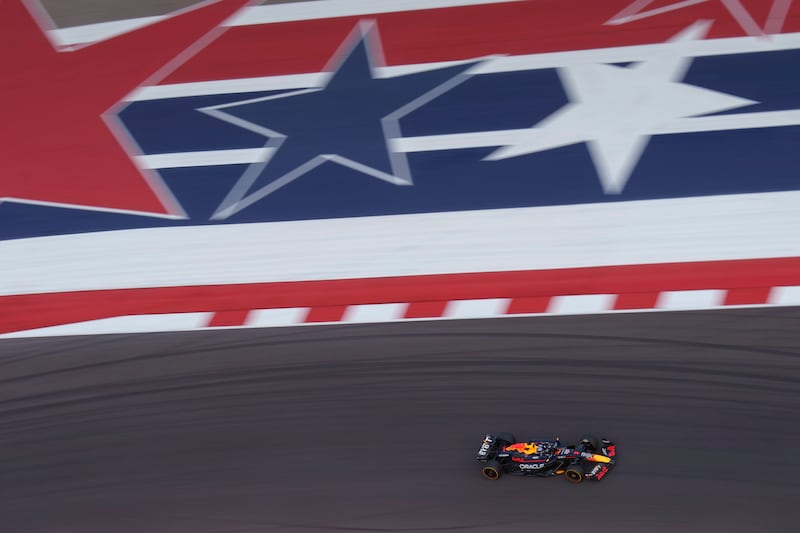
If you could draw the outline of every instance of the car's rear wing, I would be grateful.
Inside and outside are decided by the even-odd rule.
[[[478,450],[476,455],[476,459],[483,461],[490,459],[494,456],[497,448],[497,444],[496,442],[497,438],[496,435],[486,434]]]

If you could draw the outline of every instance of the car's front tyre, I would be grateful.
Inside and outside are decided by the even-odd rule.
[[[573,483],[581,483],[585,478],[585,472],[581,465],[577,464],[573,464],[566,468],[564,474],[565,478],[569,481]]]

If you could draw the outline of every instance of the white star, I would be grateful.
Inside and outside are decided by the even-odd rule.
[[[605,193],[621,193],[653,132],[679,119],[724,111],[752,104],[757,102],[727,94],[681,83],[691,61],[681,53],[681,43],[700,38],[705,34],[709,24],[702,23],[694,25],[672,40],[677,45],[668,49],[671,53],[628,67],[599,64],[587,64],[568,66],[558,71],[570,102],[504,146],[491,153],[485,160],[498,160],[530,154],[586,141]]]

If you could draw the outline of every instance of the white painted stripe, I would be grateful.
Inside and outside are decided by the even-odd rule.
[[[443,317],[452,318],[487,318],[505,315],[510,303],[510,299],[506,298],[498,298],[496,299],[456,300],[448,302],[443,313]]]
[[[665,291],[659,294],[656,303],[656,308],[675,310],[706,309],[723,305],[726,294],[725,290],[710,289],[708,290]]]
[[[676,43],[667,42],[661,43],[557,52],[500,57],[488,60],[471,71],[475,74],[486,74],[563,67],[572,65],[635,62],[649,60],[665,53],[674,53]],[[787,33],[763,37],[739,37],[688,41],[680,43],[680,56],[685,57],[703,57],[745,53],[780,51],[800,48],[800,33]]]
[[[381,322],[402,319],[409,303],[386,303],[384,304],[364,304],[348,306],[342,318],[342,322]]]
[[[245,322],[246,326],[260,327],[285,326],[302,323],[309,312],[308,308],[276,308],[274,309],[262,309],[250,311]]]
[[[800,125],[800,110],[749,113],[739,113],[727,115],[677,119],[657,126],[643,134],[650,135],[701,132],[791,126]],[[397,152],[418,152],[513,145],[517,143],[519,138],[525,138],[531,134],[531,129],[505,130],[425,136],[390,139],[390,148]]]
[[[326,73],[303,74],[224,80],[209,81],[142,87],[134,91],[125,98],[129,101],[142,101],[171,98],[226,94],[318,87],[323,86],[326,78]]]
[[[756,35],[760,36],[764,34],[763,30],[753,18],[747,8],[744,7],[739,0],[720,0],[727,9],[730,14],[737,22],[742,29],[749,35]]]
[[[160,16],[152,16],[138,18],[121,20],[98,23],[50,30],[48,33],[51,39],[56,45],[63,46],[91,43],[111,38],[135,30],[164,19],[166,17]]]
[[[772,34],[780,32],[788,15],[791,6],[792,0],[773,0],[772,6],[768,15],[766,24],[763,31],[767,34]]]
[[[318,1],[277,4],[252,7],[233,17],[226,25],[237,26],[327,18],[375,14],[408,11],[446,8],[476,5],[484,5],[504,3],[511,3],[524,0],[373,0],[369,1],[359,0],[316,0]]]
[[[675,44],[667,43],[652,44],[501,57],[487,59],[468,71],[472,74],[477,75],[564,67],[572,65],[599,63],[618,63],[643,61],[663,53]],[[244,93],[250,92],[318,87],[324,84],[326,73],[306,73],[299,74],[224,80],[205,81],[144,87],[137,89],[125,98],[130,101],[136,101],[206,95]],[[788,50],[800,48],[800,32],[763,37],[738,37],[734,38],[692,41],[682,44],[681,54],[687,57],[698,57],[757,52]],[[374,72],[377,78],[392,77],[460,64],[464,61],[442,61],[444,62],[377,67]]]
[[[572,314],[590,314],[608,311],[612,309],[616,300],[617,295],[611,294],[594,294],[590,295],[569,295],[555,296],[551,298],[546,313],[551,314],[565,315]]]
[[[772,127],[795,126],[800,124],[800,110],[781,110],[781,111],[747,113],[736,113],[728,115],[683,118],[668,122],[646,133],[655,135],[664,134],[721,131],[730,131],[740,129],[767,128]]]
[[[683,0],[676,3],[665,6],[650,9],[645,11],[640,11],[645,7],[651,3],[651,0],[638,0],[610,19],[606,24],[611,25],[620,25],[669,12],[705,2],[709,0]]]
[[[352,16],[429,9],[437,9],[453,7],[516,2],[521,0],[374,0],[367,2],[363,0],[318,0],[311,2],[306,2],[252,6],[244,9],[223,23],[224,26],[242,26],[348,16]],[[52,30],[51,35],[52,40],[62,46],[88,43],[106,39],[128,32],[167,18],[166,15],[105,22]]]
[[[48,336],[83,335],[182,331],[204,328],[214,313],[175,313],[173,314],[155,314],[123,316],[36,329],[4,334],[0,338],[35,337]]]
[[[513,130],[506,130],[451,134],[412,137],[389,139],[389,146],[392,151],[399,152],[417,152],[459,149],[512,145],[516,144],[519,139],[530,135],[532,129],[515,129]]]
[[[773,287],[770,292],[768,299],[768,304],[788,306],[800,305],[800,286],[785,286],[781,287]]]
[[[284,222],[151,228],[0,241],[0,295],[104,289],[356,278],[468,272],[488,272],[618,265],[786,257],[800,257],[800,209],[800,191],[592,204]]]
[[[129,101],[142,101],[172,98],[270,91],[275,91],[323,87],[330,76],[327,72],[295,74],[225,80],[204,81],[141,87],[130,93],[125,99]],[[383,79],[424,72],[463,64],[470,61],[443,61],[438,62],[415,64],[373,67],[373,74],[376,79]]]
[[[0,197],[0,203],[5,201],[28,205],[73,209],[71,208],[75,208],[88,211],[97,211],[107,213],[112,213],[128,215],[144,216],[168,220],[183,220],[186,216],[175,214],[155,214],[151,212],[108,208],[55,202],[37,201],[28,199],[8,197]]]
[[[217,165],[247,164],[266,161],[274,150],[273,148],[256,148],[252,149],[240,149],[205,151],[143,155],[136,157],[137,164],[142,168],[150,169],[181,168]]]

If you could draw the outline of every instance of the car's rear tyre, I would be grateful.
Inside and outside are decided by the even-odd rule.
[[[487,479],[493,481],[498,480],[502,475],[502,467],[498,462],[493,460],[488,460],[483,466],[481,471],[483,476]]]
[[[578,464],[568,466],[565,470],[564,475],[567,480],[573,483],[580,483],[584,481],[585,477],[585,472],[583,468]]]
[[[496,441],[499,445],[504,446],[516,443],[517,442],[516,437],[512,434],[508,432],[505,432],[497,434]]]
[[[587,434],[583,434],[580,438],[578,442],[578,446],[583,445],[587,449],[591,451],[596,452],[600,450],[600,439],[593,435]]]

